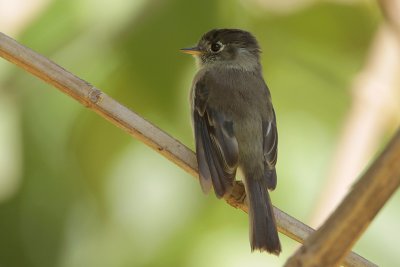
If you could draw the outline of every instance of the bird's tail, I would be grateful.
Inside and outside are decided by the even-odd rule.
[[[281,251],[281,246],[277,230],[274,214],[268,190],[268,181],[274,177],[264,177],[246,176],[246,190],[249,207],[250,242],[252,251],[256,250],[265,251],[277,255],[279,255]],[[276,175],[275,171],[268,173],[263,175]]]

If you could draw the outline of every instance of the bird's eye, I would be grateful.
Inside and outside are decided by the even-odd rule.
[[[210,46],[212,52],[216,52],[215,53],[220,51],[222,47],[222,44],[219,42],[218,42],[211,44],[211,48]]]

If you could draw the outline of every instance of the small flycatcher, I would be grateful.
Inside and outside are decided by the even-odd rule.
[[[275,189],[277,182],[275,166],[277,159],[277,147],[278,139],[275,113],[272,105],[270,92],[262,76],[262,68],[260,62],[260,48],[254,36],[246,31],[235,29],[214,29],[204,34],[195,47],[181,49],[184,53],[192,54],[197,58],[199,69],[193,81],[191,92],[191,107],[201,188],[206,193],[213,187],[217,198],[230,194],[238,167],[244,175],[244,182],[249,208],[250,241],[252,250],[266,251],[278,255],[282,252],[271,202],[268,190]]]

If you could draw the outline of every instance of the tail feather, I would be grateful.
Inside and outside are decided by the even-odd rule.
[[[246,177],[246,191],[249,203],[249,214],[250,236],[251,249],[254,250],[266,251],[272,254],[279,255],[281,251],[281,246],[277,230],[273,209],[268,190],[269,185],[266,177],[261,177],[261,179],[255,179],[256,177]]]

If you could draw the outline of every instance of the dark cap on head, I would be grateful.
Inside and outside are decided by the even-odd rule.
[[[259,58],[260,48],[254,36],[249,32],[237,29],[213,29],[203,35],[195,47],[185,48],[181,49],[182,52],[194,55],[199,59],[200,65],[216,65],[220,66],[222,64],[228,68],[234,68],[246,70],[260,70],[261,66],[259,63]]]
[[[260,48],[254,36],[249,32],[238,29],[214,29],[204,34],[199,42],[199,44],[204,41],[212,43],[216,42],[220,42],[224,44],[233,44],[237,47],[245,48],[260,51]]]

